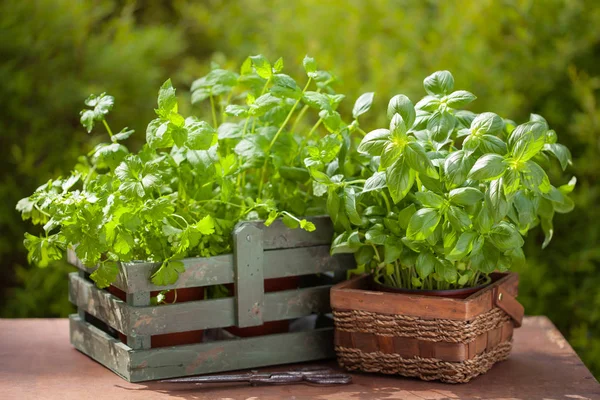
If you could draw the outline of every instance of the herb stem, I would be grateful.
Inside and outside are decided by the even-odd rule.
[[[186,219],[180,215],[175,213],[172,214],[173,217],[177,217],[183,221],[184,221],[186,227],[189,226],[189,225]]]
[[[368,135],[367,134],[366,132],[359,127],[357,127],[357,131],[363,135],[364,136]]]
[[[105,127],[111,139],[113,136],[113,135],[112,131],[109,126],[107,122],[106,123],[106,119],[103,118],[102,120],[103,124]]]
[[[367,181],[363,179],[357,179],[359,180],[356,180],[345,182],[348,186],[349,185],[361,183],[363,183]]]
[[[218,123],[216,113],[216,109],[213,96],[212,97],[212,93],[209,97],[210,99],[211,109],[214,126],[215,130],[218,126]]]
[[[385,202],[388,213],[392,212],[391,211],[391,207],[390,202],[387,196],[384,191],[381,191],[381,194],[384,201]]]
[[[231,100],[231,98],[233,94],[233,90],[231,90],[227,96],[225,105],[221,107],[221,111],[222,115],[221,116],[222,122],[225,122],[227,118],[227,114],[225,112],[226,107],[228,106]]]
[[[309,86],[312,80],[313,79],[309,77],[309,78],[306,85],[305,86],[302,91],[302,95],[297,99],[289,113],[272,140],[267,150],[267,152],[269,152],[287,124],[288,123],[296,108],[300,102],[303,96],[301,96],[305,93]]]

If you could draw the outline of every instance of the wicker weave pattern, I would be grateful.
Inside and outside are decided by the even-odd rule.
[[[349,370],[357,370],[389,374],[397,374],[409,377],[417,377],[423,380],[438,380],[448,383],[465,383],[477,376],[486,373],[497,362],[507,359],[512,347],[512,341],[507,341],[499,344],[492,349],[481,354],[472,359],[461,362],[449,362],[433,358],[416,357],[412,358],[404,358],[397,354],[388,354],[380,352],[365,353],[358,349],[336,346],[336,351],[338,358],[338,363],[343,367]]]
[[[339,331],[370,333],[382,336],[407,337],[436,342],[466,343],[475,340],[479,335],[499,327],[510,320],[509,316],[497,307],[469,321],[458,321],[446,319],[425,319],[402,315],[388,315],[359,310],[342,311],[337,309],[333,311],[335,326]]]

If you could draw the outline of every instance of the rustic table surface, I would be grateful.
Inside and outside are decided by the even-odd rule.
[[[326,400],[345,399],[405,399],[412,400],[435,399],[540,399],[600,399],[600,386],[569,345],[546,317],[529,317],[524,320],[523,327],[515,331],[514,349],[510,359],[497,365],[486,375],[479,377],[467,384],[454,385],[369,374],[353,374],[353,383],[345,386],[323,387],[304,385],[271,386],[223,385],[162,384],[157,382],[132,385],[70,346],[68,335],[68,320],[61,319],[0,320],[0,399],[110,399],[114,400],[135,399],[268,399],[287,398],[302,399],[313,398]],[[320,364],[336,368],[334,361]],[[285,369],[290,366],[282,366],[271,370]]]

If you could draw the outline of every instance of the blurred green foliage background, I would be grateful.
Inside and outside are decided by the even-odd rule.
[[[355,98],[364,91],[376,91],[376,105],[363,125],[368,130],[384,117],[384,106],[392,95],[403,92],[415,100],[423,95],[422,78],[434,71],[446,68],[454,73],[457,89],[467,89],[479,96],[472,108],[475,112],[492,111],[522,123],[532,111],[543,115],[573,153],[574,164],[565,175],[555,170],[555,182],[566,183],[572,174],[578,177],[575,212],[555,218],[555,235],[550,247],[541,252],[542,234],[534,231],[527,241],[528,266],[521,270],[520,298],[529,314],[548,314],[596,375],[600,377],[600,103],[600,8],[595,0],[486,0],[457,2],[372,0],[307,0],[296,2],[274,0],[144,1],[4,0],[0,5],[0,195],[3,200],[0,204],[0,317],[63,317],[73,311],[67,299],[67,265],[61,262],[44,270],[28,266],[21,242],[27,226],[14,209],[15,203],[51,177],[68,172],[78,156],[90,150],[98,139],[85,133],[77,118],[86,95],[106,91],[116,97],[116,105],[108,120],[115,127],[129,126],[138,132],[127,143],[132,148],[144,140],[145,127],[152,117],[158,87],[168,76],[185,96],[191,81],[207,72],[211,60],[231,68],[239,65],[248,54],[262,53],[273,60],[282,55],[288,67],[299,67],[305,53],[315,57],[322,67],[337,72],[342,82],[338,89],[349,96],[341,110],[349,111]]]

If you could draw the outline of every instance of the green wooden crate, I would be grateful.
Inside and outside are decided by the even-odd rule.
[[[69,262],[81,270],[70,275],[69,299],[78,307],[78,313],[70,316],[70,342],[78,349],[129,381],[134,382],[315,360],[334,357],[333,344],[333,328],[329,327],[248,338],[238,338],[162,348],[151,349],[151,336],[163,334],[234,326],[243,327],[258,326],[265,322],[300,318],[317,313],[321,314],[330,312],[329,292],[333,278],[326,284],[318,282],[301,289],[264,293],[263,279],[322,274],[344,278],[346,270],[356,267],[352,255],[329,256],[329,247],[333,232],[330,220],[326,217],[316,217],[310,220],[317,226],[316,231],[289,230],[280,220],[267,227],[258,222],[244,222],[237,225],[234,231],[234,253],[207,258],[191,258],[184,260],[186,269],[173,286],[159,287],[152,284],[149,278],[159,263],[122,263],[115,286],[126,293],[126,302],[97,287],[86,276],[91,271],[82,265],[72,251],[68,255]],[[150,291],[208,286],[228,283],[236,284],[236,296],[231,297],[154,306],[150,302]],[[127,335],[127,345],[109,333],[111,328]],[[92,325],[91,320],[100,320],[110,328],[104,330]]]

